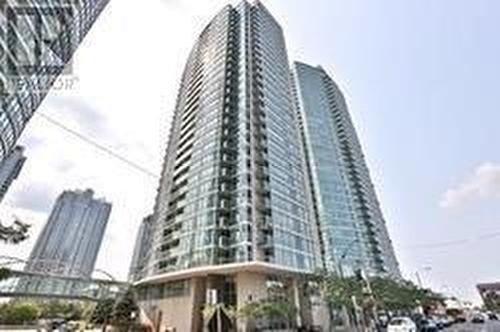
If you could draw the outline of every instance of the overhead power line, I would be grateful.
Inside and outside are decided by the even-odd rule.
[[[158,175],[137,163],[115,152],[111,149],[89,138],[85,135],[73,129],[59,121],[48,115],[40,112],[35,112],[36,115],[62,130],[71,135],[92,146],[102,152],[124,163],[130,167],[147,175],[158,180],[159,176]]]
[[[92,146],[102,152],[138,171],[150,177],[157,179],[160,177],[150,170],[131,160],[115,152],[111,149],[89,138],[85,135],[73,129],[59,121],[48,115],[40,112],[35,112],[38,116],[55,126],[69,134]],[[404,247],[406,249],[439,249],[465,245],[474,242],[491,240],[500,237],[500,231],[498,231],[480,235],[474,238],[470,238],[451,241],[422,244],[418,244]]]
[[[500,237],[500,231],[482,234],[472,238],[463,239],[451,241],[431,243],[424,244],[420,244],[409,246],[403,247],[406,249],[438,249],[450,247],[460,246],[475,242],[492,240]]]

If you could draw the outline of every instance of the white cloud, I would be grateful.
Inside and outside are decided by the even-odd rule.
[[[32,182],[29,186],[17,187],[15,193],[11,196],[14,207],[29,210],[44,213],[50,212],[52,204],[53,204],[58,193],[54,192],[52,186],[48,183],[40,183]]]
[[[76,123],[78,129],[84,133],[90,134],[95,138],[106,137],[109,133],[108,124],[104,115],[105,113],[95,109],[85,100],[79,97],[59,96],[55,96],[46,100],[45,107],[46,109],[50,109],[52,113],[57,113],[59,121],[60,120],[64,119],[66,123],[71,121]]]
[[[489,163],[485,163],[476,168],[473,175],[470,176],[457,186],[446,191],[439,205],[443,208],[452,210],[457,209],[461,209],[472,203],[482,200],[493,199],[500,198],[500,164]]]

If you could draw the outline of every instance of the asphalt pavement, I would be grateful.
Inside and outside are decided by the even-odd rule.
[[[487,321],[486,323],[482,324],[465,323],[461,324],[457,324],[449,328],[444,330],[444,331],[449,332],[500,332],[500,321]]]

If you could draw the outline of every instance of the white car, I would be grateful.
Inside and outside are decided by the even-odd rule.
[[[410,318],[406,317],[397,317],[392,319],[389,323],[387,330],[387,332],[417,332],[417,327],[416,325]]]

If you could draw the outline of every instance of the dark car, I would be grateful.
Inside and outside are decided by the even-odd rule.
[[[485,323],[485,317],[481,314],[477,314],[472,317],[471,322],[477,324],[481,324]]]
[[[499,319],[498,315],[494,313],[490,313],[488,316],[489,320],[499,320]]]
[[[62,326],[66,324],[66,321],[63,319],[56,318],[58,319],[54,319],[50,320],[50,328],[53,332],[53,330],[57,330],[61,328]]]
[[[445,328],[445,322],[444,318],[436,317],[437,318],[433,318],[433,320],[437,326],[439,330],[441,330]]]
[[[433,320],[427,319],[421,319],[418,326],[418,330],[421,332],[438,332],[439,330],[439,329],[437,325]]]

